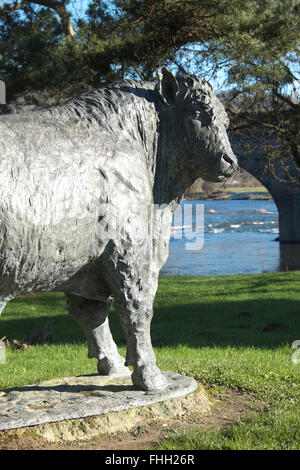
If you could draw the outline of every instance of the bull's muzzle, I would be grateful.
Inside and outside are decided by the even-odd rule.
[[[234,172],[239,172],[240,170],[240,168],[238,164],[235,156],[231,157],[227,155],[223,155],[222,157],[225,162],[229,164],[233,171]]]

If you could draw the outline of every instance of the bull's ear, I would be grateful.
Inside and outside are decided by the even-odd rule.
[[[157,89],[159,94],[163,101],[166,105],[170,106],[174,104],[179,90],[178,83],[176,79],[172,73],[165,67],[159,68],[157,73],[158,77],[158,82]]]

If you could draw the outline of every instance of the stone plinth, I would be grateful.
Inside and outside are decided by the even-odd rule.
[[[186,406],[187,402],[197,400],[199,410],[206,411],[210,410],[210,403],[204,391],[194,379],[172,372],[164,372],[164,375],[170,385],[163,391],[140,391],[134,390],[129,376],[109,376],[91,375],[54,379],[34,385],[18,387],[0,391],[0,431],[33,426],[39,428],[39,434],[48,440],[55,440],[55,436],[59,435],[62,440],[64,428],[67,435],[66,439],[71,440],[69,426],[66,421],[70,421],[73,432],[76,427],[76,422],[80,421],[82,426],[82,418],[94,417],[103,419],[94,422],[92,426],[97,428],[97,432],[107,432],[128,429],[143,415],[151,417],[151,406],[159,403],[163,406],[154,406],[153,416],[159,414],[170,414],[170,410],[174,409],[174,414],[178,413],[178,403],[175,399],[182,397],[185,404],[179,407]],[[138,409],[139,413],[121,413],[132,409]],[[52,430],[46,423],[56,423]],[[81,438],[87,437],[85,432]],[[78,437],[78,432],[72,433]],[[197,397],[193,394],[196,390]],[[118,420],[118,412],[121,412]]]

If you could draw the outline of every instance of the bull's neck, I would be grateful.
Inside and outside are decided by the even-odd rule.
[[[181,117],[176,115],[173,110],[160,104],[159,109],[160,121],[158,149],[155,178],[154,183],[154,199],[156,204],[169,204],[181,200],[187,188],[192,185],[196,177],[183,167],[186,157],[185,153],[182,151],[184,138],[183,131],[175,120]]]

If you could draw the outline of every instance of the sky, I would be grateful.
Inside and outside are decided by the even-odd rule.
[[[71,1],[70,5],[68,9],[77,17],[80,16],[84,16],[84,12],[86,11],[87,7],[90,2],[90,0],[71,0]]]

